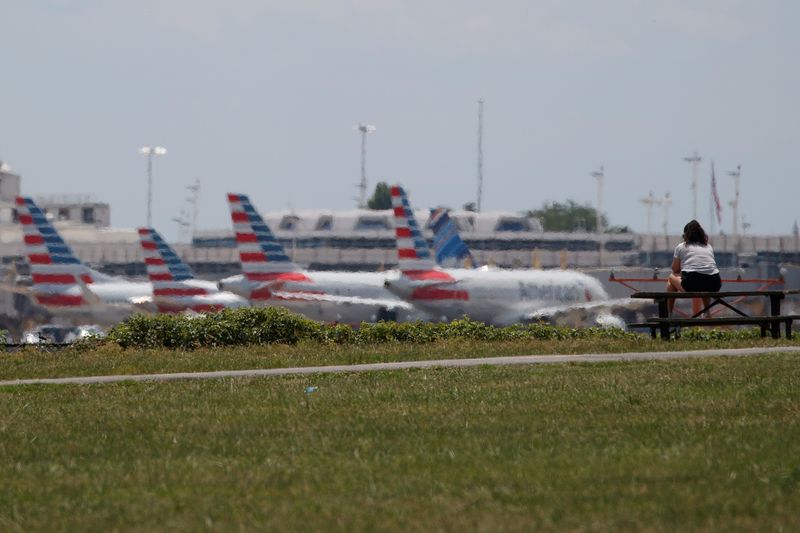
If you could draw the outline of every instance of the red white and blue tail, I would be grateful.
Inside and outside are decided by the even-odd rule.
[[[423,237],[412,210],[407,196],[403,188],[395,184],[391,189],[392,202],[394,214],[396,239],[398,255],[398,266],[402,273],[411,279],[429,280],[451,280],[450,276],[437,269],[427,243]]]
[[[19,221],[23,228],[25,252],[31,267],[34,296],[38,303],[47,307],[71,308],[88,305],[81,289],[81,284],[90,284],[94,281],[90,271],[80,260],[63,240],[45,214],[30,197],[16,197],[16,207]]]
[[[166,242],[160,234],[152,228],[139,228],[138,232],[143,252],[147,274],[153,286],[153,297],[166,296],[191,296],[209,294],[206,290],[201,288],[188,286],[185,282],[194,279],[191,269]]]
[[[217,311],[229,307],[240,307],[248,304],[246,300],[231,293],[220,292],[214,283],[195,278],[190,268],[167,243],[159,233],[151,228],[139,228],[138,232],[145,260],[146,269],[153,289],[153,299],[159,312],[172,313],[188,311],[201,312]]]
[[[138,230],[148,276],[153,288],[153,298],[159,312],[171,313],[189,310],[200,312],[214,311],[226,307],[225,303],[217,301],[219,295],[217,290],[210,284],[201,280],[196,280],[190,268],[167,243],[159,233],[151,228],[139,228]]]
[[[251,203],[247,195],[241,194],[228,194],[228,200],[231,212],[232,222],[244,276],[251,282],[288,281],[309,281],[297,265],[293,263],[285,252],[283,247]]]

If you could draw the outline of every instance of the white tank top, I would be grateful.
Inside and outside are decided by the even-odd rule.
[[[716,264],[713,249],[710,245],[688,244],[683,242],[676,246],[674,253],[674,258],[680,259],[680,271],[693,272],[710,275],[720,273]]]

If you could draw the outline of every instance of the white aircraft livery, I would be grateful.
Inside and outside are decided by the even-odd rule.
[[[375,272],[307,272],[292,262],[261,216],[245,194],[227,194],[233,226],[243,272],[243,276],[233,276],[220,281],[219,287],[249,298],[253,305],[272,306],[282,306],[313,319],[325,322],[356,324],[381,320],[415,320],[426,316],[384,288],[386,274]]]
[[[421,233],[403,188],[397,185],[391,188],[400,276],[396,279],[387,279],[385,285],[392,292],[438,319],[451,320],[467,316],[473,319],[500,326],[532,320],[537,310],[545,308],[570,307],[608,299],[607,295],[598,280],[582,273],[573,271],[450,269],[440,269],[433,262],[429,248]]]

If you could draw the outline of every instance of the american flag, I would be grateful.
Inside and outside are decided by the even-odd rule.
[[[711,166],[711,191],[715,209],[718,222],[721,224],[721,204],[719,196],[717,190],[716,179],[714,169],[714,164],[712,161]]]

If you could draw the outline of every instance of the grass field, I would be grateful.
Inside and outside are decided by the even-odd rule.
[[[796,355],[767,356],[645,363],[576,364],[529,367],[443,369],[259,379],[87,386],[34,386],[0,389],[0,527],[3,531],[54,530],[278,529],[283,530],[528,530],[532,529],[635,530],[798,530],[800,521],[800,357]]]
[[[628,352],[778,346],[800,344],[800,337],[791,340],[753,339],[699,340],[683,339],[667,342],[642,336],[634,339],[586,338],[559,340],[534,340],[497,342],[458,340],[439,341],[427,344],[399,343],[386,343],[358,346],[302,342],[297,345],[272,344],[255,346],[202,349],[191,351],[156,349],[122,349],[110,343],[93,349],[69,349],[51,352],[34,347],[18,352],[11,352],[0,356],[0,381],[26,378],[226,370],[369,363],[412,360],[467,358],[513,355],[605,353],[624,353]]]

